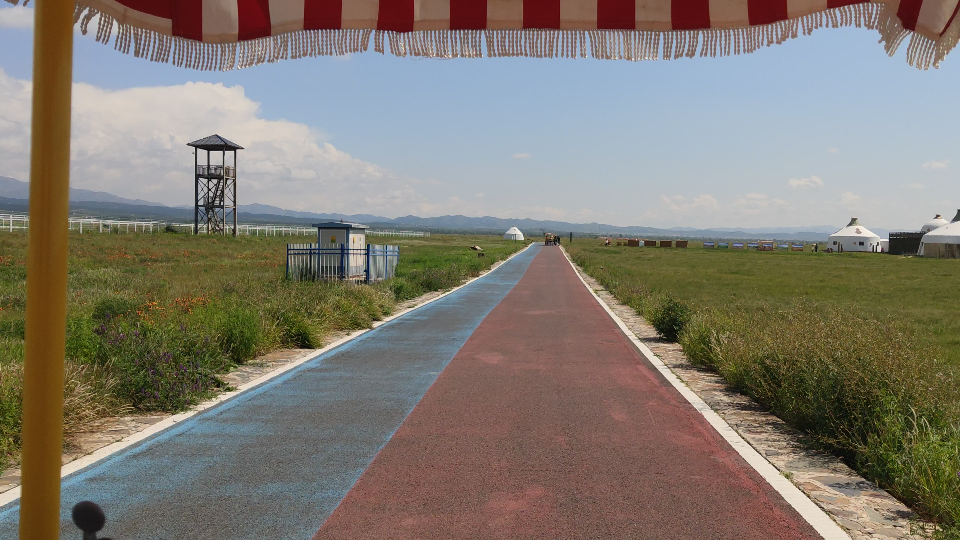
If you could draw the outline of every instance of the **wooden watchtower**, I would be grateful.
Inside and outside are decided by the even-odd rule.
[[[233,236],[237,236],[237,201],[236,197],[237,161],[236,152],[244,148],[218,135],[215,134],[187,144],[195,149],[195,215],[194,234],[199,234],[202,226],[207,234],[225,234],[230,227]],[[206,164],[202,163],[200,151],[206,151]],[[216,153],[221,153],[221,159],[216,163]],[[228,153],[232,153],[232,160],[227,160]]]

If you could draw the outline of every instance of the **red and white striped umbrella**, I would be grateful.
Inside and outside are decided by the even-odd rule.
[[[960,40],[960,24],[955,21],[960,0],[312,0],[81,0],[36,0],[31,145],[30,240],[28,246],[27,303],[23,394],[21,540],[58,537],[67,275],[67,232],[64,226],[68,213],[72,60],[71,7],[85,34],[95,19],[97,40],[107,44],[113,36],[116,49],[143,58],[198,69],[229,69],[306,56],[347,54],[366,50],[372,37],[377,51],[384,52],[386,41],[392,54],[442,57],[517,56],[544,57],[586,57],[637,60],[748,53],[822,27],[857,26],[877,29],[888,53],[892,55],[908,36],[907,62],[919,68],[935,67]]]
[[[960,39],[960,25],[954,23],[960,0],[891,0],[881,1],[841,0],[83,0],[75,13],[84,31],[98,17],[97,40],[108,43],[115,31],[116,48],[136,56],[192,68],[224,70],[283,59],[322,55],[339,55],[367,50],[371,36],[378,52],[385,52],[384,40],[393,54],[438,57],[520,56],[539,57],[586,57],[637,60],[726,55],[750,52],[823,27],[856,26],[877,29],[889,55],[909,36],[908,63],[921,68],[936,66]]]

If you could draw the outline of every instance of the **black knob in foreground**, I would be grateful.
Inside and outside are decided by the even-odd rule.
[[[103,510],[96,504],[90,501],[81,501],[74,506],[72,510],[72,519],[75,525],[84,532],[84,540],[92,539],[96,540],[96,533],[104,527],[106,519]]]

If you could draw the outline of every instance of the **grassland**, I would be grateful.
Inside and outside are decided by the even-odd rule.
[[[939,524],[941,538],[960,538],[960,325],[958,314],[960,267],[959,261],[909,258],[877,254],[840,254],[651,248],[603,247],[580,239],[567,247],[575,261],[620,299],[648,319],[667,338],[674,330],[690,360],[712,369],[790,423],[812,435],[818,443],[844,457],[854,467]]]
[[[135,411],[180,411],[225,388],[220,375],[259,355],[283,347],[316,348],[331,331],[361,329],[391,313],[396,302],[457,285],[524,246],[489,236],[436,236],[421,239],[371,238],[374,242],[401,245],[401,259],[394,280],[365,287],[340,283],[292,282],[284,280],[286,243],[299,239],[286,237],[208,237],[169,233],[129,235],[73,232],[70,241],[65,402],[65,429],[76,431],[97,417]],[[26,233],[0,233],[0,467],[16,458],[19,442],[26,271]],[[471,245],[483,246],[486,257],[478,258]]]

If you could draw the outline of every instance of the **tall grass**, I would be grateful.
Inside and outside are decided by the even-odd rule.
[[[762,288],[780,277],[762,272],[766,254],[755,254],[740,286],[712,292],[712,297],[691,295],[671,279],[660,279],[685,255],[647,253],[642,261],[629,252],[609,253],[583,246],[571,249],[575,261],[620,299],[648,318],[663,312],[668,304],[686,295],[693,312],[676,337],[691,361],[710,368],[790,424],[810,434],[816,442],[846,459],[853,467],[938,524],[941,538],[957,538],[960,533],[960,372],[927,326],[880,310],[867,314],[858,302],[855,288],[842,301],[835,296],[825,299],[800,294],[787,301],[758,302],[748,289]],[[855,265],[844,271],[824,266],[835,280],[854,280],[858,273]],[[685,262],[702,264],[707,273],[711,262],[697,255]],[[823,258],[821,264],[849,264],[848,260]],[[663,265],[649,272],[644,269],[657,263]],[[891,302],[907,302],[910,298],[892,298]]]
[[[465,280],[477,275],[495,262],[503,259],[528,244],[502,240],[495,237],[462,237],[455,235],[433,236],[430,240],[407,239],[405,248],[414,252],[404,255],[406,262],[397,268],[395,279],[391,280],[390,287],[398,301],[410,299],[431,291],[448,289],[458,285]],[[468,249],[462,249],[468,245],[479,245],[483,250],[483,257],[478,257],[478,253]],[[453,242],[462,247],[452,250],[450,249]],[[471,239],[471,244],[463,243],[464,239]]]
[[[133,411],[181,411],[225,388],[221,375],[259,355],[282,347],[317,348],[329,332],[365,328],[393,311],[395,303],[429,291],[451,287],[523,246],[490,237],[439,236],[427,239],[402,239],[397,279],[370,286],[320,282],[299,282],[284,280],[285,244],[296,239],[277,237],[197,237],[182,234],[124,235],[73,233],[70,240],[69,293],[66,350],[65,427],[68,432],[82,430],[95,418]],[[0,468],[16,457],[19,447],[25,294],[25,233],[0,233]],[[490,255],[479,259],[467,246],[480,243]]]

